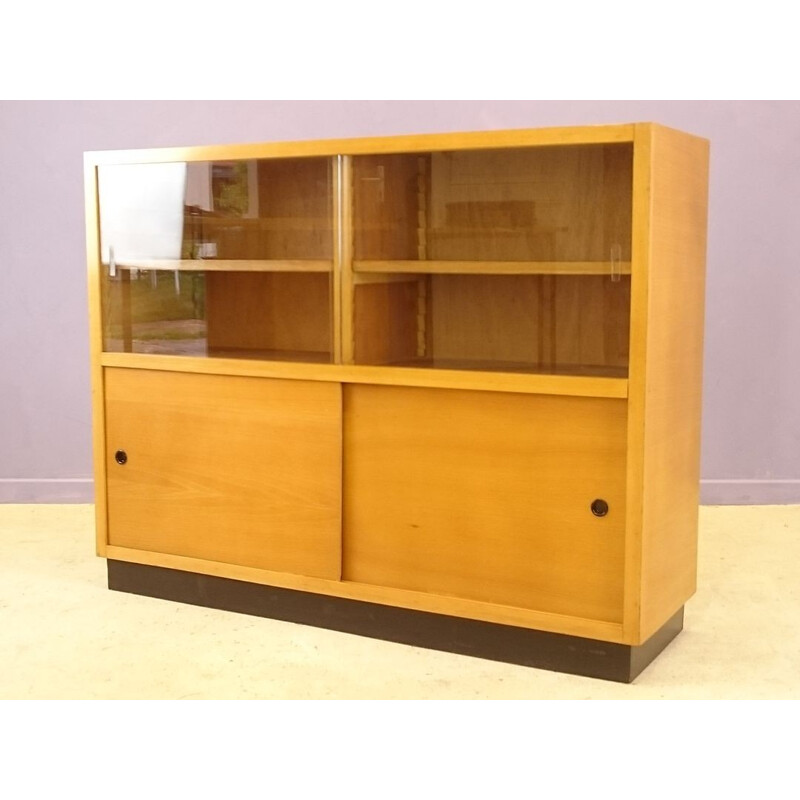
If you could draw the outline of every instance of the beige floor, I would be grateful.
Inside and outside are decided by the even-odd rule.
[[[93,555],[93,510],[92,506],[0,505],[0,699],[179,698],[372,698],[467,699],[616,698],[800,698],[800,506],[703,507],[700,516],[699,590],[686,607],[685,630],[633,684],[628,686],[431,651],[312,628],[107,591],[104,561]]]

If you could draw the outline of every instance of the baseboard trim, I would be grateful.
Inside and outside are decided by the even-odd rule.
[[[767,505],[800,504],[800,479],[706,479],[701,481],[700,490],[700,501],[702,505]]]
[[[800,479],[703,479],[700,484],[700,505],[775,505],[800,504]],[[94,503],[94,481],[90,478],[0,478],[0,503]]]
[[[68,503],[85,504],[94,502],[94,481],[90,478],[32,478],[28,479],[0,478],[0,503]]]
[[[646,642],[638,647],[499,624],[389,606],[159,567],[108,559],[108,589],[178,602],[291,622],[446,652],[630,684],[683,629],[683,607]]]

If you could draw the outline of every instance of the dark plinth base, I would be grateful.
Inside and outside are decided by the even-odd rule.
[[[191,604],[308,625],[421,647],[555,671],[627,683],[633,681],[683,628],[683,607],[646,642],[639,646],[631,646],[474,620],[250,583],[236,580],[108,559],[108,584],[110,589]]]

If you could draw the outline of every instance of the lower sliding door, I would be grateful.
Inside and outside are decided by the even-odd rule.
[[[478,391],[350,385],[344,387],[343,579],[608,621],[622,621],[626,455],[626,401],[617,399],[529,395]]]
[[[107,368],[105,376],[109,544],[136,549],[332,579],[341,577],[341,386],[337,383],[285,380],[115,368]]]

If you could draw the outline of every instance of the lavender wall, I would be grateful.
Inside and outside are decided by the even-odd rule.
[[[0,102],[0,450],[0,502],[88,501],[92,498],[88,348],[81,152],[88,150],[639,121],[656,121],[707,137],[712,141],[702,468],[704,503],[800,503],[800,273],[796,232],[800,202],[800,102],[541,102],[531,101],[417,102],[230,102]]]

